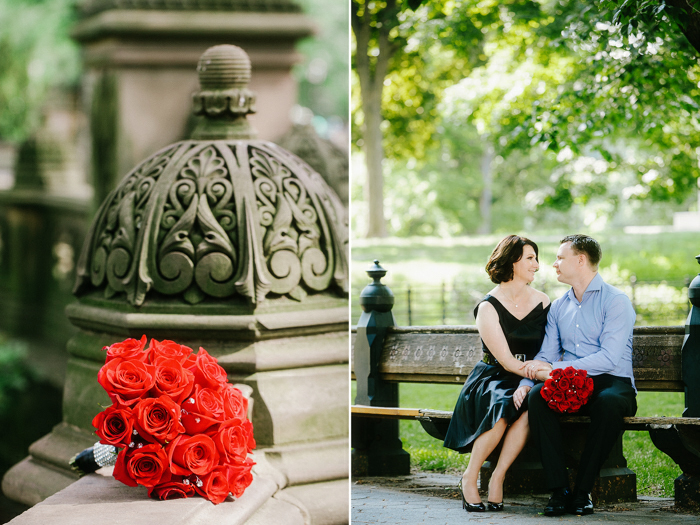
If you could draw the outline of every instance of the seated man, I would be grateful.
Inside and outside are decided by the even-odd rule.
[[[547,380],[553,368],[573,367],[586,370],[594,382],[594,390],[587,404],[577,414],[590,416],[591,422],[579,464],[573,494],[569,490],[568,480],[558,413],[550,409],[540,393],[543,383],[536,385],[529,392],[529,425],[534,442],[539,448],[548,486],[553,493],[543,513],[548,516],[557,516],[568,512],[579,515],[594,513],[590,493],[603,464],[607,458],[622,430],[623,417],[633,416],[637,410],[632,361],[632,336],[636,315],[629,299],[623,292],[604,282],[597,270],[602,253],[599,243],[586,235],[571,235],[562,239],[554,265],[559,281],[573,286],[566,294],[553,302],[548,317],[545,337],[540,351],[534,360],[523,365],[531,379]],[[523,379],[522,384],[533,384],[529,379]]]

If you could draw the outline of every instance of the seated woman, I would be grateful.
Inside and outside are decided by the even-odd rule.
[[[486,266],[486,270],[495,286],[475,308],[476,323],[482,342],[484,357],[474,368],[468,377],[457,401],[443,445],[462,453],[471,452],[471,458],[459,484],[464,508],[471,513],[487,511],[479,496],[477,482],[480,466],[503,439],[502,450],[490,480],[488,491],[488,511],[503,511],[503,484],[506,472],[524,446],[528,436],[527,395],[531,387],[519,385],[521,378],[528,376],[523,369],[523,361],[532,359],[539,350],[544,336],[550,302],[547,296],[529,286],[539,268],[537,244],[526,238],[512,235],[503,239],[493,251]]]

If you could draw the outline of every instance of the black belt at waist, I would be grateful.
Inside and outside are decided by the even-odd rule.
[[[501,366],[497,359],[490,353],[484,352],[482,360],[486,364],[494,366]],[[514,357],[518,360],[522,362],[526,360],[526,354],[515,354]]]

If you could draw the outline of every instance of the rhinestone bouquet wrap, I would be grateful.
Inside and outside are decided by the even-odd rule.
[[[254,464],[249,455],[255,447],[252,425],[247,416],[248,402],[239,389],[228,383],[226,372],[203,347],[195,354],[191,348],[171,341],[159,341],[152,339],[146,348],[147,339],[144,335],[140,340],[130,339],[106,347],[106,361],[98,373],[98,382],[107,392],[113,404],[95,416],[92,423],[102,444],[118,448],[113,476],[128,486],[147,486],[149,496],[158,499],[172,499],[200,495],[215,504],[223,502],[229,495],[239,498],[252,481],[251,469]]]
[[[594,386],[592,377],[587,377],[587,370],[579,370],[570,366],[563,369],[559,368],[552,370],[551,377],[546,380],[540,392],[550,408],[560,413],[574,413],[587,403],[589,398],[593,391]]]

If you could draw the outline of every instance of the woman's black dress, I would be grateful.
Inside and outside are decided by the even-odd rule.
[[[481,434],[491,429],[499,419],[505,418],[509,425],[513,423],[526,408],[527,396],[518,411],[515,407],[512,397],[520,382],[521,376],[508,372],[499,364],[490,365],[480,360],[468,377],[457,401],[450,424],[445,437],[444,446],[462,453],[470,452],[474,441]],[[500,324],[512,354],[525,354],[527,360],[532,360],[539,350],[544,337],[549,305],[544,309],[541,302],[521,320],[513,316],[495,297],[488,295],[482,301],[488,301],[494,306],[498,314]],[[490,356],[490,352],[482,341],[483,352]],[[474,311],[475,317],[479,305]]]

